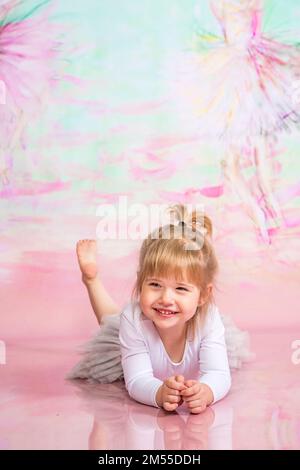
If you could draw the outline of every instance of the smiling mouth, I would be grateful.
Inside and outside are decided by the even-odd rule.
[[[156,312],[163,316],[171,316],[179,313],[180,312],[174,311],[173,311],[165,309],[154,309]]]

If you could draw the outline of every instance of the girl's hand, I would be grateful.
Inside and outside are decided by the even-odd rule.
[[[191,412],[196,414],[204,411],[208,405],[210,405],[214,400],[213,392],[209,386],[205,384],[199,382],[195,380],[189,380],[184,383],[188,387],[184,390],[182,390],[181,395],[183,400],[187,405]]]
[[[184,384],[184,376],[172,376],[165,380],[163,384],[158,390],[156,396],[156,400],[158,405],[163,408],[167,411],[174,411],[177,407],[181,405],[183,401],[181,397],[182,391],[188,387]]]

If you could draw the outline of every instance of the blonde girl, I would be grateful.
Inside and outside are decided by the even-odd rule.
[[[77,245],[77,253],[83,281],[87,288],[91,303],[101,328],[86,349],[85,357],[69,374],[68,378],[85,378],[105,383],[124,378],[129,395],[139,402],[173,411],[184,402],[192,413],[200,413],[227,394],[232,384],[224,333],[225,328],[213,297],[214,283],[218,268],[218,264],[212,241],[212,222],[207,216],[195,211],[189,213],[184,205],[175,205],[169,209],[173,219],[172,223],[160,227],[148,235],[141,245],[136,281],[133,288],[130,302],[122,310],[117,306],[104,288],[98,275],[96,260],[96,242],[92,240],[80,240]],[[235,351],[234,361],[241,352],[241,348]]]

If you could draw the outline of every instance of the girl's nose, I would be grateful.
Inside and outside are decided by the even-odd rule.
[[[171,291],[167,289],[163,289],[162,293],[161,294],[161,302],[165,305],[171,305],[173,303],[172,299],[172,295]]]

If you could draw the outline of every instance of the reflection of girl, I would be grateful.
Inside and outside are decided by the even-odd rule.
[[[214,412],[212,408],[207,408],[201,415],[189,415],[186,422],[183,417],[179,415],[166,415],[162,410],[158,416],[157,421],[159,427],[164,431],[164,448],[171,450],[184,450],[195,449],[204,450],[208,449],[209,435],[209,431],[214,422],[215,416]]]
[[[126,436],[124,432],[120,433],[120,429],[125,429],[128,418],[128,408],[130,405],[130,400],[126,392],[125,385],[121,382],[117,382],[109,384],[90,384],[77,382],[78,394],[81,399],[84,403],[84,409],[93,415],[93,425],[89,437],[89,449],[93,450],[108,449],[127,449]]]
[[[212,0],[210,4],[213,13],[217,19],[222,32],[222,37],[208,34],[199,37],[197,53],[192,54],[186,65],[187,81],[181,81],[178,89],[191,115],[196,116],[199,132],[205,137],[217,137],[224,143],[226,155],[222,162],[224,176],[245,204],[246,209],[260,231],[265,241],[269,240],[268,225],[279,226],[281,221],[281,211],[273,192],[271,158],[273,139],[279,131],[294,127],[299,121],[299,109],[292,95],[292,91],[298,77],[294,59],[299,52],[296,48],[265,37],[261,29],[262,7],[262,0]],[[256,189],[250,189],[241,169],[249,159],[255,169]]]
[[[77,382],[78,394],[84,405],[84,410],[93,415],[93,426],[89,435],[89,449],[93,450],[108,449],[158,449],[175,450],[180,449],[184,450],[195,449],[232,449],[232,408],[224,401],[206,409],[202,414],[195,415],[187,413],[186,409],[180,409],[178,413],[170,414],[152,407],[144,407],[129,398],[124,385],[121,381],[110,384],[90,384]]]

